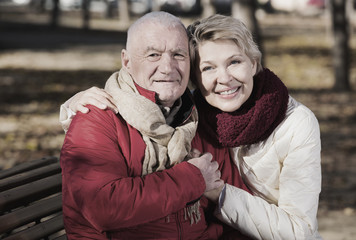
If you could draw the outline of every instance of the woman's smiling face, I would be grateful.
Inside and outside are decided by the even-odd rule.
[[[253,85],[253,77],[256,72],[256,62],[252,62],[248,56],[240,49],[234,41],[230,40],[219,40],[215,41],[205,41],[199,45],[198,51],[199,53],[197,75],[198,84],[202,94],[209,104],[226,112],[232,112],[240,108],[243,103],[245,103],[252,93]]]

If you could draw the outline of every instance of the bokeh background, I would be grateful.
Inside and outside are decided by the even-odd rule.
[[[238,0],[0,0],[0,170],[10,168],[17,164],[46,156],[59,156],[64,134],[58,122],[59,108],[62,103],[77,92],[93,86],[103,87],[106,80],[112,73],[121,68],[120,51],[125,45],[127,28],[136,19],[145,13],[154,10],[165,10],[179,16],[186,25],[199,18],[216,12],[248,19],[251,15]],[[356,0],[257,0],[256,5],[253,13],[258,29],[260,46],[264,54],[264,65],[276,73],[288,87],[292,96],[307,106],[316,114],[320,124],[322,144],[322,164],[323,178],[319,212],[319,228],[324,239],[356,239],[356,89]],[[335,68],[338,59],[336,54],[341,48],[335,45],[335,30],[332,23],[333,15],[330,6],[332,1],[345,4],[345,14],[347,22],[347,60],[341,64],[345,69]],[[342,87],[337,85],[346,68],[347,84]]]

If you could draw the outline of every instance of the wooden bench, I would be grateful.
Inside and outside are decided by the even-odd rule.
[[[54,239],[61,240],[66,239],[63,223],[62,210],[61,177],[61,170],[58,158],[54,157],[47,157],[40,159],[27,162],[6,170],[0,171],[0,239],[11,240],[31,239],[36,240],[42,239],[49,240]]]

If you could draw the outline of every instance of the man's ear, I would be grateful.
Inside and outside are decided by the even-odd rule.
[[[126,49],[122,49],[121,53],[121,57],[122,67],[126,67],[124,68],[128,69],[130,68],[129,64],[130,65],[129,57],[128,53]]]

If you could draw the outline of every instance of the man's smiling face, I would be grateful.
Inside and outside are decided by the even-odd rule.
[[[136,83],[143,88],[156,92],[161,104],[165,106],[171,107],[177,99],[181,97],[187,87],[189,79],[190,67],[188,40],[187,35],[183,26],[169,26],[158,25],[151,23],[147,23],[144,30],[140,31],[136,29],[131,40],[130,45],[127,50],[122,53],[123,64],[131,75]]]

